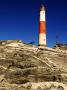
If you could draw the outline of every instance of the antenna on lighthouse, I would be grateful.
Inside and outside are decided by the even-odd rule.
[[[60,36],[56,35],[56,44],[60,43],[59,42],[59,37]]]

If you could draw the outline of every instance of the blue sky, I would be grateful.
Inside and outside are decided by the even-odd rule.
[[[38,40],[39,24],[39,12],[41,4],[45,4],[44,5],[46,8],[46,23],[47,39],[47,46],[51,47],[55,45],[56,41],[56,36],[58,36],[58,41],[62,43],[67,43],[67,0],[0,0],[0,40],[22,40],[23,42],[30,43],[30,42],[35,41],[34,45],[38,45]]]

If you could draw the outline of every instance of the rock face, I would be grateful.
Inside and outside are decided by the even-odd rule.
[[[64,89],[65,86],[60,84],[59,86],[59,84],[60,82],[65,84],[66,85],[67,83],[67,51],[63,50],[57,50],[59,49],[55,50],[57,49],[48,48],[42,47],[44,48],[39,47],[39,48],[35,46],[30,44],[26,44],[21,41],[17,40],[10,40],[6,41],[0,41],[0,90],[65,90],[67,89]],[[35,82],[36,85],[40,84],[39,85],[37,88],[32,88]],[[48,86],[45,86],[48,81],[48,83],[52,82],[50,87],[48,88],[49,84]],[[40,86],[43,81],[44,89],[41,88],[43,87],[40,87]],[[56,87],[54,84],[55,81],[58,85]],[[27,84],[28,82],[29,84],[29,85]],[[51,88],[56,88],[54,89]],[[60,88],[62,89],[59,89]]]

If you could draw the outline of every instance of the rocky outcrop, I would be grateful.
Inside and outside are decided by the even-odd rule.
[[[21,41],[17,40],[13,41],[15,40],[10,40],[6,41],[0,41],[0,84],[1,82],[0,86],[3,86],[3,90],[9,90],[10,87],[10,90],[29,90],[29,87],[24,87],[23,85],[27,83],[32,83],[32,82],[36,83],[43,82],[55,82],[67,84],[67,53],[65,54],[65,58],[64,56],[64,52],[66,51],[51,49],[53,48],[39,48],[35,46],[30,44],[26,44]],[[43,89],[40,89],[39,88],[38,86],[38,89],[35,89],[35,90],[42,90],[43,90]],[[45,89],[44,90],[48,90],[52,90],[50,89]],[[57,90],[61,90],[60,89],[57,89]],[[58,88],[58,87],[59,86],[55,87]],[[63,90],[65,89],[61,89],[62,90]],[[7,87],[8,85],[8,89]],[[34,89],[30,89],[33,90]]]

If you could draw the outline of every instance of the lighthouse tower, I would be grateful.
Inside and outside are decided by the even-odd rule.
[[[46,46],[46,19],[45,12],[45,8],[42,4],[40,11],[40,17],[39,30],[39,46]]]

